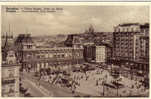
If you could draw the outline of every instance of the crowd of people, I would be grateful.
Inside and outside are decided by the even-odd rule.
[[[79,92],[92,95],[93,96],[136,96],[141,94],[145,94],[148,93],[148,90],[143,86],[141,82],[132,80],[124,77],[120,75],[119,76],[118,78],[114,78],[109,71],[99,68],[94,69],[96,70],[89,70],[84,72],[82,71],[71,71],[69,75],[62,73],[52,73],[48,75],[47,73],[43,73],[40,77],[40,80],[43,80],[50,83],[51,84],[53,84],[59,87],[66,87],[70,89],[73,93],[75,92]]]

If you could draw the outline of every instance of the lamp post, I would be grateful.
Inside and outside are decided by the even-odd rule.
[[[130,64],[130,71],[131,77],[130,75],[131,78],[131,82],[133,78],[133,66],[132,68],[133,64],[131,62]],[[132,89],[130,89],[130,92],[129,96],[132,96]],[[131,86],[131,88],[132,88],[132,87]]]
[[[102,83],[103,87],[103,97],[104,95],[104,78]]]
[[[132,72],[133,68],[132,70],[132,65],[130,63],[130,68],[131,80],[133,79],[133,70]]]
[[[116,89],[117,93],[117,97],[118,95],[118,87],[119,89],[118,84],[119,72],[118,68],[114,68],[113,71],[114,71],[113,76],[115,80]]]
[[[104,86],[106,81],[105,80],[103,77],[103,83],[102,81],[103,89],[103,96],[105,96],[105,86]]]
[[[118,95],[118,80],[116,80],[117,86],[116,84],[117,92],[117,97]]]

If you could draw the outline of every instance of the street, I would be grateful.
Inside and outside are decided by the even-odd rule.
[[[49,96],[58,97],[64,97],[83,96],[117,96],[117,93],[119,97],[120,96],[137,96],[141,93],[142,95],[140,96],[143,96],[143,94],[147,94],[147,90],[145,91],[143,87],[139,88],[140,84],[138,81],[132,80],[121,75],[120,76],[119,78],[122,79],[118,82],[120,83],[124,86],[123,87],[118,89],[118,90],[116,88],[111,88],[107,85],[108,86],[103,86],[102,80],[106,79],[106,84],[108,84],[112,86],[112,81],[114,81],[114,79],[110,74],[111,71],[107,69],[101,69],[97,67],[96,68],[95,70],[87,71],[86,76],[84,73],[80,72],[72,72],[71,79],[72,77],[75,81],[75,82],[79,84],[80,85],[76,85],[76,89],[73,90],[75,91],[73,94],[70,88],[57,86],[56,84],[52,84],[47,81],[42,80],[38,80],[38,78],[34,76],[34,73],[30,72],[25,72],[22,74],[22,78],[24,78],[23,83],[27,83],[27,88],[30,88],[28,89],[32,90],[31,93],[33,96],[37,96],[35,95],[38,94],[39,96],[43,96],[45,97]],[[40,90],[37,94],[36,92],[33,90]],[[33,87],[28,87],[28,85],[28,84],[32,86]],[[96,82],[98,82],[97,86],[96,83]],[[133,88],[131,87],[136,86]],[[59,78],[61,78],[60,76]],[[116,92],[118,91],[118,93]],[[92,90],[89,90],[90,89]],[[39,94],[38,93],[41,93]]]
[[[74,93],[70,92],[72,91],[66,88],[61,88],[57,86],[49,84],[48,82],[40,81],[38,82],[40,82],[40,86],[44,88],[43,89],[47,90],[52,95],[50,96],[64,97],[79,96],[88,96],[86,94],[78,93],[79,92],[72,94]],[[25,80],[25,81],[24,83],[23,81],[23,86],[27,81],[28,84],[27,85],[28,87],[26,88],[31,88],[33,92],[33,94],[31,95],[38,96],[43,96],[46,97],[51,95],[44,94],[42,89],[39,90],[38,88],[40,87],[35,84],[39,81],[36,80],[36,78],[32,77],[33,76],[29,73],[23,73],[23,75],[22,75]],[[36,90],[38,91],[35,91]]]
[[[37,88],[39,87],[35,85],[30,81],[26,79],[25,78],[22,82],[24,87],[29,89],[28,90],[27,92],[31,94],[31,95],[35,97],[39,97],[46,96],[46,95],[42,90],[41,92],[40,88]]]

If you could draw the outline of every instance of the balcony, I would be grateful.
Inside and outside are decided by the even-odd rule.
[[[15,79],[8,80],[4,80],[4,78],[2,81],[2,85],[15,83]]]

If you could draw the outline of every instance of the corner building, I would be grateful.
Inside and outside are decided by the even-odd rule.
[[[1,80],[2,86],[1,90],[2,88],[2,97],[19,97],[20,95],[19,88],[20,80],[19,82],[20,76],[19,77],[20,73],[20,64],[16,59],[16,51],[13,44],[13,36],[11,36],[11,37],[6,34],[6,36],[1,39],[3,39],[2,42],[2,61],[1,65],[2,73],[1,72],[2,77]]]
[[[39,46],[36,46],[32,39],[31,35],[29,34],[20,34],[17,39],[15,44],[18,49],[18,55],[17,53],[18,58],[22,64],[22,69],[26,71],[29,71],[38,72],[42,69],[45,69],[50,68],[50,70],[54,71],[63,70],[67,71],[71,69],[73,64],[81,64],[83,61],[83,48],[79,47],[74,47],[76,46],[70,47],[61,47],[47,48]],[[77,45],[79,45],[78,43]]]
[[[144,72],[148,72],[149,68],[149,25],[148,23],[144,24],[134,23],[127,23],[123,24],[119,24],[118,26],[114,27],[113,40],[114,47],[113,52],[113,56],[117,63],[128,62],[129,64],[133,64],[133,68]]]

